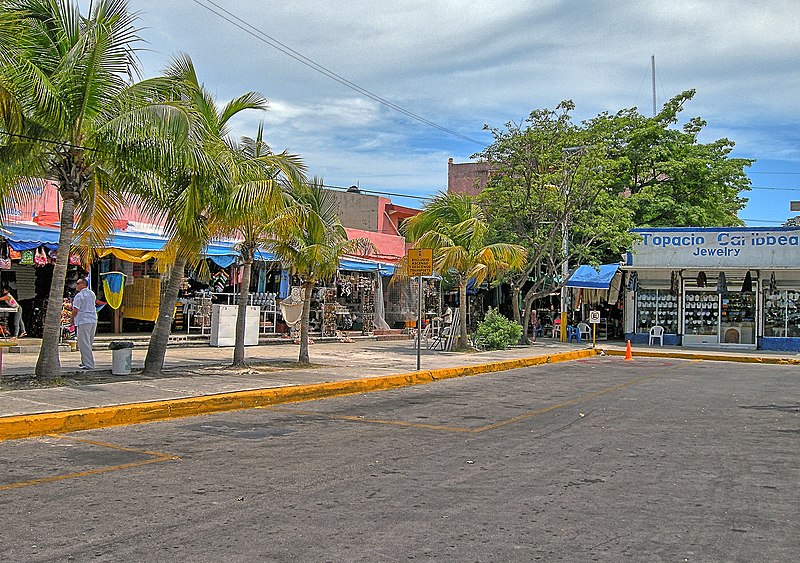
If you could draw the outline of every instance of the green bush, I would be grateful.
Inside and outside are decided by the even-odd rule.
[[[483,321],[479,323],[476,331],[477,341],[480,347],[491,350],[504,349],[519,342],[522,334],[522,327],[515,322],[508,319],[496,310],[490,307]]]

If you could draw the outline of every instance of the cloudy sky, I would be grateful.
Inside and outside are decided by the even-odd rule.
[[[789,201],[800,197],[800,3],[795,0],[654,0],[650,1],[506,0],[426,0],[362,1],[128,0],[132,9],[140,13],[141,36],[148,42],[140,56],[146,77],[157,74],[177,52],[189,53],[208,89],[222,102],[252,89],[268,97],[272,109],[264,115],[252,112],[234,123],[235,135],[254,135],[258,121],[264,119],[271,147],[301,154],[313,175],[322,177],[326,184],[425,197],[446,188],[448,157],[463,163],[492,141],[482,125],[501,126],[505,121],[523,119],[533,108],[553,108],[560,100],[573,99],[578,120],[636,105],[643,113],[652,114],[650,56],[655,55],[657,103],[691,87],[698,91],[683,115],[700,116],[709,121],[703,142],[726,136],[736,142],[736,156],[758,159],[750,172],[754,188],[742,216],[750,226],[775,226],[790,216]],[[373,95],[365,96],[267,44],[272,39]],[[374,100],[376,96],[442,128],[433,127]],[[393,197],[397,203],[421,206],[422,201]]]

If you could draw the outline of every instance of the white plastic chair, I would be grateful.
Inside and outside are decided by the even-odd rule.
[[[577,328],[580,334],[580,339],[586,341],[590,340],[591,334],[591,330],[589,325],[585,322],[577,323]]]
[[[659,341],[660,346],[663,346],[663,340],[664,328],[659,325],[654,325],[649,332],[649,345],[652,345],[655,340]]]

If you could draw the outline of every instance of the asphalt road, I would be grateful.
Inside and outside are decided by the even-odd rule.
[[[774,366],[598,357],[593,359],[458,379],[393,391],[35,439],[0,442],[0,561],[559,561],[791,561],[800,550],[800,376],[797,366]]]

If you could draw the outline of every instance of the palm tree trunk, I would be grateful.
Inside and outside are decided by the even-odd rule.
[[[42,344],[35,369],[35,377],[40,378],[55,377],[60,374],[59,348],[61,316],[69,254],[74,232],[74,218],[75,202],[74,198],[65,194],[62,198],[61,222],[58,247],[48,299],[43,330]]]
[[[457,342],[457,349],[465,349],[467,345],[467,297],[466,288],[467,282],[462,279],[459,283],[459,299],[460,333]]]
[[[314,286],[314,282],[305,282],[303,285],[303,310],[301,320],[300,348],[298,362],[302,364],[310,364],[309,351],[309,332],[310,314],[311,298]]]
[[[239,292],[238,303],[237,319],[233,360],[233,366],[238,367],[246,366],[245,357],[245,344],[246,318],[250,283],[252,272],[253,256],[253,252],[248,250],[242,249],[243,262],[242,279]]]
[[[146,376],[155,376],[161,372],[164,362],[175,308],[187,260],[182,257],[177,257],[172,267],[160,300],[158,317],[152,334],[149,343],[142,374]]]

